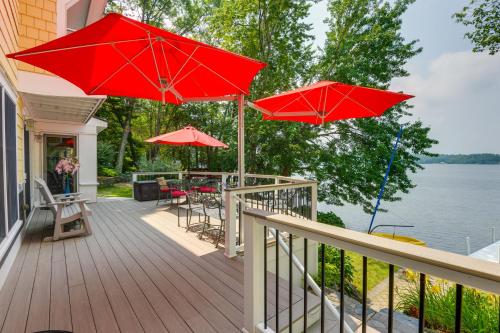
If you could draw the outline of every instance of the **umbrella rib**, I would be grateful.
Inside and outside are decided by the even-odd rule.
[[[167,59],[163,45],[163,43],[160,43],[161,48],[162,52],[162,53],[167,70],[168,76],[169,76],[169,80],[172,81],[172,78],[170,70]]]
[[[124,58],[124,60],[140,73],[148,82],[156,88],[160,90],[162,88],[157,86],[156,86],[154,82],[142,71],[141,72],[140,68],[136,65],[121,52],[116,46],[112,44],[113,47],[118,54]],[[131,59],[134,60],[139,54],[133,57],[135,58]],[[146,50],[150,47],[148,45],[145,50]]]
[[[350,100],[356,104],[360,106],[375,116],[377,116],[377,114],[373,111],[360,103],[357,101],[349,97],[349,93],[350,95],[356,88],[355,86],[346,94],[343,93],[337,89],[333,88],[334,87],[328,86],[332,89],[336,91],[345,96],[342,100],[346,98]],[[332,109],[329,113],[329,114],[335,110]],[[338,105],[334,106],[337,107],[337,106]]]
[[[152,54],[153,59],[155,67],[158,77],[158,82],[160,86],[161,87],[162,87],[161,76],[156,58],[150,33],[148,30],[148,35],[149,43]]]
[[[281,107],[277,110],[272,112],[273,113],[275,112],[279,112],[302,97],[303,99],[303,97],[300,92],[296,92],[300,95],[299,96],[295,98],[283,106]],[[314,110],[314,107],[311,108]]]
[[[135,39],[118,41],[114,41],[98,43],[86,44],[87,45],[72,46],[66,47],[47,50],[30,52],[16,55],[15,58],[42,54],[55,52],[72,50],[76,49],[94,47],[108,45],[125,43],[134,42],[145,41],[148,39],[146,38],[143,38],[139,39]]]
[[[98,89],[108,82],[110,80],[118,73],[128,65],[129,64],[128,62],[124,64],[114,72],[110,75],[104,80],[94,88],[91,90],[90,90],[88,94],[92,94]],[[138,53],[133,57],[130,59],[133,60],[139,56],[147,50],[149,46],[146,46],[145,48]],[[116,47],[113,48],[116,50]]]
[[[246,92],[242,89],[227,79],[205,64],[199,61],[195,58],[191,58],[201,66],[205,68],[214,74],[219,77],[223,80],[231,85],[243,93],[246,94]],[[170,46],[174,48],[178,51],[186,55],[188,55],[187,53],[165,40],[165,42],[169,44]],[[200,47],[199,45],[197,48]],[[216,48],[213,49],[217,50]]]

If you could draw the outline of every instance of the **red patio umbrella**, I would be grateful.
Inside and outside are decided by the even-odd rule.
[[[216,147],[229,148],[226,144],[204,133],[191,126],[187,126],[180,130],[164,134],[145,140],[146,142],[173,145],[205,146]]]
[[[229,148],[226,144],[202,132],[191,126],[187,126],[180,130],[168,133],[145,140],[146,142],[153,143],[171,145],[202,146],[219,147],[225,148]],[[189,162],[188,164],[188,171],[189,169]]]
[[[317,124],[344,119],[381,116],[389,107],[415,96],[377,89],[351,85],[330,81],[320,81],[314,84],[255,101],[247,104],[262,112],[264,120],[284,120]]]
[[[244,95],[249,94],[249,87],[254,77],[267,64],[190,39],[172,33],[131,19],[118,14],[113,13],[82,29],[44,44],[19,52],[7,55],[7,57],[19,60],[47,70],[73,83],[89,95],[109,95],[151,99],[178,104],[195,101],[211,101],[238,100],[238,172],[240,181],[244,178]]]
[[[112,13],[100,20],[80,30],[49,42],[23,51],[6,56],[40,67],[73,83],[89,95],[110,95],[152,99],[177,104],[185,102],[234,99],[238,94],[248,94],[250,85],[254,77],[265,65],[264,63],[233,53],[136,21],[118,14]]]

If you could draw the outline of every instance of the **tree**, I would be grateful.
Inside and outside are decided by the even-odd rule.
[[[420,168],[418,154],[429,155],[428,149],[436,142],[428,137],[429,128],[424,127],[421,122],[410,120],[409,107],[404,103],[386,112],[382,117],[350,120],[326,124],[321,135],[323,139],[316,141],[316,158],[309,163],[309,170],[315,174],[320,184],[319,198],[331,204],[341,205],[345,202],[363,206],[366,212],[373,210],[372,202],[378,193],[391,152],[393,142],[399,129],[401,122],[406,121],[404,133],[390,175],[383,199],[390,201],[398,200],[397,192],[407,192],[414,186],[408,175]],[[393,78],[409,75],[404,68],[406,62],[422,50],[416,46],[417,41],[406,42],[401,35],[401,17],[413,0],[398,0],[391,3],[374,0],[330,0],[328,4],[329,17],[327,21],[329,28],[323,54],[319,62],[318,76],[323,79],[378,88],[387,88]]]
[[[469,5],[464,7],[461,12],[459,12],[453,15],[457,22],[465,25],[466,26],[472,26],[473,30],[465,33],[465,37],[469,39],[474,45],[473,52],[481,52],[488,51],[490,55],[496,54],[500,49],[500,0],[470,0]]]
[[[266,62],[268,66],[261,71],[254,81],[251,89],[250,100],[270,95],[293,88],[304,83],[311,75],[314,62],[311,31],[311,26],[303,22],[309,13],[309,9],[313,1],[299,0],[226,0],[221,2],[208,21],[208,29],[214,41],[223,48]],[[304,161],[310,153],[309,141],[315,139],[317,130],[309,125],[284,122],[276,122],[262,121],[260,113],[249,109],[245,109],[246,140],[245,147],[247,171],[288,175],[301,170]]]

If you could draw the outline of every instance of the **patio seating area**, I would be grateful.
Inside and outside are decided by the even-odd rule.
[[[52,234],[53,219],[52,212],[47,209],[37,209],[33,216],[22,245],[0,294],[0,326],[2,332],[34,332],[52,329],[81,332],[239,332],[243,324],[243,261],[240,257],[229,259],[224,256],[223,251],[214,247],[212,243],[200,240],[197,233],[189,232],[177,226],[176,210],[163,205],[157,206],[155,201],[139,202],[128,199],[100,199],[97,203],[89,205],[92,212],[90,219],[94,234],[84,237],[67,239],[54,242],[42,242],[43,237]],[[283,280],[279,290],[282,297],[280,320],[284,326],[288,325],[288,282]],[[303,309],[301,288],[293,289],[294,309]],[[308,308],[317,314],[319,306],[319,298],[311,294],[308,298]],[[269,322],[273,322],[275,306],[269,298]],[[269,292],[273,293],[274,275],[269,274]],[[292,315],[300,318],[301,310]]]

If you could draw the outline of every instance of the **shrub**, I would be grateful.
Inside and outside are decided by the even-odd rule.
[[[325,287],[336,290],[340,290],[340,250],[331,246],[325,245]],[[345,292],[350,296],[357,297],[357,291],[353,284],[354,270],[350,256],[345,256],[345,268],[344,272],[345,280],[344,279],[345,287]],[[321,272],[313,278],[319,286],[321,283]],[[318,258],[321,258],[321,247],[318,247]]]
[[[110,169],[114,168],[115,161],[116,155],[116,150],[115,146],[107,142],[99,142],[98,140],[97,147],[97,157],[98,169],[104,168],[108,168]]]
[[[118,174],[115,169],[104,167],[102,167],[98,169],[98,172],[99,176],[106,177],[114,177],[118,176]]]
[[[462,332],[498,332],[498,328],[499,300],[496,296],[470,288],[463,288],[462,315]],[[431,279],[426,283],[425,304],[425,321],[428,328],[449,332],[454,332],[456,290],[455,285],[441,279]],[[400,299],[396,307],[400,311],[412,316],[418,317],[419,301],[419,286],[417,275],[411,271],[407,271],[408,285],[396,291]]]
[[[143,172],[161,172],[176,171],[180,170],[180,164],[170,159],[158,157],[153,160],[148,160],[144,155],[139,162],[139,170]]]
[[[318,212],[317,215],[317,221],[321,223],[322,223],[339,227],[345,228],[345,225],[340,217],[338,217],[335,213],[331,212]]]

